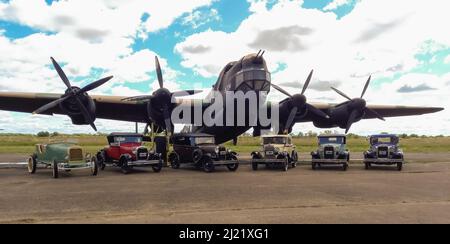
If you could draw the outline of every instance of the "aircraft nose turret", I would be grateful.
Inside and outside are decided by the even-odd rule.
[[[270,92],[271,75],[268,71],[266,63],[263,56],[264,52],[261,51],[256,54],[246,55],[241,61],[241,70],[235,74],[234,81],[236,91],[242,91],[245,93],[249,91],[262,92]]]

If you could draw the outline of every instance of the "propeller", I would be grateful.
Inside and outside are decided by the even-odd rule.
[[[63,82],[68,88],[66,92],[62,97],[43,106],[34,111],[33,114],[40,114],[45,112],[53,108],[66,101],[71,99],[75,102],[84,118],[91,126],[96,132],[97,129],[94,123],[95,118],[92,118],[91,114],[88,110],[85,105],[80,98],[83,94],[95,89],[99,87],[109,81],[113,76],[106,77],[96,81],[88,85],[81,89],[77,87],[72,86],[69,80],[59,64],[56,61],[52,56],[51,58],[52,64]]]
[[[298,112],[302,112],[301,118],[305,117],[309,112],[317,116],[325,119],[329,119],[328,115],[319,109],[318,109],[312,105],[307,103],[307,99],[305,94],[309,86],[313,76],[314,70],[312,70],[309,75],[306,81],[300,94],[292,95],[288,92],[282,88],[274,84],[271,84],[275,89],[289,97],[291,106],[291,111],[288,117],[287,122],[284,129],[287,130],[293,126],[295,118],[297,118]]]
[[[171,115],[170,106],[172,102],[172,97],[179,97],[193,95],[203,92],[196,90],[187,90],[183,91],[171,92],[164,87],[164,81],[161,66],[158,58],[156,55],[155,60],[156,71],[159,87],[161,87],[150,95],[138,96],[122,99],[123,101],[134,102],[144,102],[149,104],[149,106],[155,106],[151,109],[155,109],[160,112],[164,122],[165,127],[167,132],[173,134],[173,125],[171,121]],[[149,120],[153,120],[150,117]]]
[[[367,102],[363,99],[366,93],[371,81],[371,76],[370,76],[365,84],[365,85],[361,94],[360,98],[351,99],[350,97],[343,92],[333,87],[330,88],[340,95],[350,101],[349,108],[350,106],[351,111],[346,126],[346,134],[348,133],[351,128],[352,125],[356,122],[359,117],[364,115],[364,113],[369,113],[373,115],[375,117],[381,120],[385,121],[385,118],[380,115],[379,113],[374,110],[367,107]]]

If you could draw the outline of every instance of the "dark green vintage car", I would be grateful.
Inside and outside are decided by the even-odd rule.
[[[28,158],[28,170],[30,174],[35,174],[39,164],[48,168],[52,168],[54,178],[58,178],[60,170],[61,171],[69,172],[73,170],[82,170],[89,169],[92,175],[95,176],[98,174],[98,167],[94,156],[93,158],[88,154],[85,155],[82,148],[74,143],[64,142],[63,143],[37,144],[36,147],[35,153]]]

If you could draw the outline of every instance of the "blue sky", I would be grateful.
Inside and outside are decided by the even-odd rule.
[[[442,90],[447,90],[450,83],[450,41],[442,32],[445,28],[445,6],[439,6],[442,2],[436,1],[426,4],[420,1],[397,1],[386,8],[388,1],[360,0],[185,0],[183,5],[171,0],[163,2],[153,1],[134,6],[107,0],[97,1],[85,10],[91,1],[33,1],[16,0],[0,2],[0,27],[2,41],[0,48],[12,54],[4,56],[18,62],[0,61],[0,90],[61,92],[61,84],[55,84],[53,71],[48,60],[49,55],[55,56],[64,66],[73,81],[82,85],[107,74],[112,74],[117,77],[104,88],[100,89],[96,93],[119,95],[149,93],[155,80],[153,56],[158,55],[163,60],[166,80],[169,86],[174,89],[208,88],[215,83],[220,70],[227,62],[263,48],[276,84],[299,82],[299,86],[310,69],[316,69],[315,84],[309,93],[309,99],[318,102],[341,102],[341,98],[327,89],[332,84],[352,95],[359,94],[364,82],[371,73],[374,78],[368,98],[369,103],[436,106],[441,104]],[[404,120],[395,119],[389,124],[384,124],[381,129],[408,132],[439,134],[439,130],[430,131],[417,121],[404,126]],[[40,123],[42,119],[15,113],[7,113],[9,117],[29,121],[25,130],[32,132],[47,128]],[[354,127],[356,132],[365,133],[374,126],[379,126],[378,122],[370,121]],[[423,121],[434,119],[441,127],[449,123],[444,115],[423,117]],[[67,130],[75,130],[67,122],[67,118],[58,118],[52,126],[56,130],[66,130],[57,123],[69,126]],[[308,130],[315,129],[312,125],[300,125],[295,130]],[[310,30],[312,34],[306,35],[297,32],[299,28]],[[206,52],[196,53],[188,51],[200,47]],[[37,84],[38,76],[46,80],[44,85]],[[282,95],[274,93],[273,100],[283,99]],[[271,33],[267,39],[257,39],[267,33]],[[89,127],[80,127],[79,131],[88,132]],[[121,128],[128,128],[129,124],[120,124]],[[19,125],[15,130],[21,130]]]

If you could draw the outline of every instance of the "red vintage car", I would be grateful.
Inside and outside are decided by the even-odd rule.
[[[150,141],[141,134],[131,133],[112,133],[107,138],[109,145],[97,153],[96,158],[100,169],[104,170],[107,165],[115,167],[120,167],[123,173],[125,174],[129,173],[132,168],[137,167],[152,167],[154,172],[161,172],[163,165],[163,161],[161,155],[150,151],[150,150],[143,145],[144,141]]]

